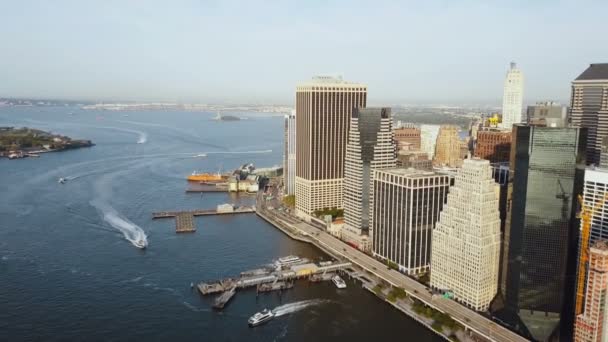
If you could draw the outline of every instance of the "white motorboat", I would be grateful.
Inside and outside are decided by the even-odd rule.
[[[142,239],[139,239],[133,242],[133,244],[137,247],[141,249],[145,249],[146,248],[148,244],[146,240]]]
[[[338,275],[336,275],[330,279],[332,280],[332,281],[338,289],[342,289],[346,288],[346,284],[342,278]]]
[[[66,179],[62,177],[63,178],[59,178],[58,180],[58,183],[63,184],[67,181]]]
[[[264,310],[255,314],[249,318],[248,323],[250,327],[254,327],[265,323],[272,319],[275,315],[271,310],[265,309]]]

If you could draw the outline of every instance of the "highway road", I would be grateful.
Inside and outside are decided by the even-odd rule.
[[[325,232],[282,211],[264,209],[263,199],[257,202],[262,205],[258,207],[258,211],[273,221],[310,238],[313,244],[330,251],[347,259],[352,263],[357,265],[394,286],[401,287],[412,296],[437,310],[445,313],[469,329],[493,341],[508,342],[528,341],[528,340],[470,309],[452,300],[438,296],[434,298],[427,287],[399,272],[388,268],[385,264],[354,248]]]

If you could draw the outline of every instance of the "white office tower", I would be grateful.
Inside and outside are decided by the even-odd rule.
[[[351,116],[355,108],[366,108],[367,88],[364,84],[347,82],[338,77],[327,77],[319,76],[308,82],[298,85],[296,89],[296,172],[295,182],[296,214],[309,221],[316,210],[327,208],[343,208],[342,191],[343,187],[345,155]]]
[[[511,62],[509,70],[505,79],[503,96],[502,117],[502,122],[500,126],[505,129],[511,130],[513,124],[522,123],[523,93],[523,87],[524,77],[522,72],[516,67],[516,63]]]
[[[440,128],[440,125],[432,125],[424,124],[420,126],[421,134],[421,150],[428,154],[429,159],[433,159],[435,152],[436,143]]]
[[[344,187],[343,193],[345,225],[344,230],[354,234],[367,234],[370,224],[370,202],[373,178],[373,170],[391,168],[396,167],[396,144],[393,138],[391,108],[361,108],[354,111],[351,118],[348,140],[346,148]]]
[[[285,114],[285,138],[283,171],[284,177],[285,195],[295,195],[295,182],[296,160],[296,130],[295,109],[289,114]]]
[[[432,236],[431,265],[431,287],[441,290],[451,292],[456,300],[477,311],[486,311],[497,292],[499,265],[500,244],[499,189],[493,178],[489,161],[475,158],[465,160],[462,168],[457,173],[454,186],[450,188],[448,196]]]
[[[588,245],[590,246],[596,242],[602,240],[608,240],[608,201],[603,201],[608,191],[608,169],[592,167],[590,167],[585,170],[584,180],[583,201],[587,208],[594,208],[594,212],[592,218],[591,226]]]

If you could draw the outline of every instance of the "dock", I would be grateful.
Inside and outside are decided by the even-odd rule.
[[[152,213],[152,219],[171,218],[175,218],[176,225],[175,227],[176,233],[180,233],[195,232],[196,230],[194,219],[194,217],[198,216],[221,215],[236,214],[255,213],[255,207],[235,207],[228,204],[224,204],[215,209],[201,209],[186,211],[161,211]]]
[[[215,299],[213,306],[214,309],[222,310],[225,306],[234,296],[236,292],[236,287],[231,287],[231,288],[224,292],[219,296]]]
[[[197,288],[201,295],[209,295],[220,294],[216,299],[216,303],[225,303],[231,299],[235,291],[252,287],[256,287],[256,292],[260,293],[285,290],[294,287],[294,281],[298,279],[310,279],[314,277],[318,281],[329,280],[335,272],[348,270],[353,265],[349,262],[326,262],[321,266],[310,262],[305,264],[299,264],[282,269],[278,268],[274,270],[261,268],[250,271],[242,272],[240,278],[228,278],[221,280],[209,282],[202,282],[197,284]]]

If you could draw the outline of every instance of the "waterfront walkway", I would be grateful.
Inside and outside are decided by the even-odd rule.
[[[434,296],[430,292],[425,286],[397,271],[388,269],[386,265],[370,256],[348,245],[342,241],[319,229],[307,223],[298,220],[287,214],[273,210],[268,210],[259,208],[256,212],[259,216],[283,231],[290,236],[302,241],[311,243],[333,256],[346,259],[385,281],[393,286],[403,288],[410,296],[419,300],[430,307],[446,314],[469,330],[492,341],[503,342],[521,342],[529,340],[499,325],[487,318],[450,299]]]

